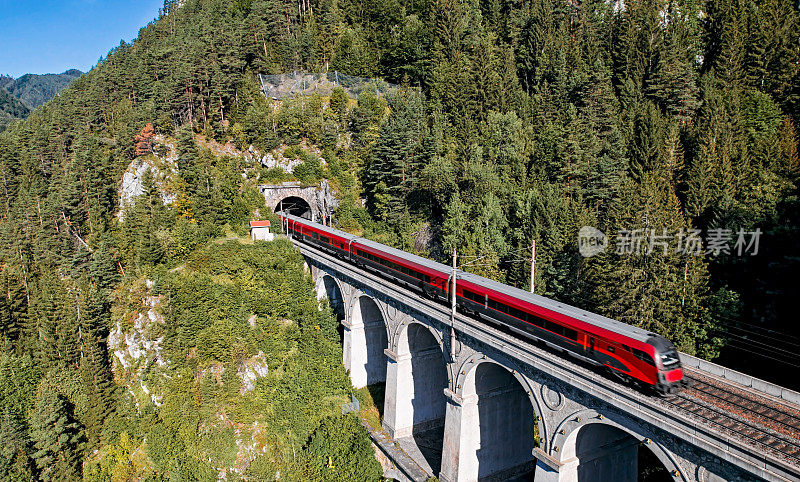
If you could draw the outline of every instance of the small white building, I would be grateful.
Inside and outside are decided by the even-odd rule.
[[[252,241],[259,240],[272,241],[274,238],[274,234],[270,232],[270,220],[266,220],[262,221],[250,221],[250,232]]]

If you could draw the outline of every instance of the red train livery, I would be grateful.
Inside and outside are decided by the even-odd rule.
[[[597,366],[602,366],[615,377],[651,386],[660,394],[676,393],[683,384],[683,373],[678,352],[671,342],[663,337],[639,328],[463,271],[456,270],[456,305],[460,312],[520,337],[542,343]],[[451,268],[443,264],[331,228],[285,213],[280,213],[287,234],[295,239],[399,283],[432,299],[449,304]]]

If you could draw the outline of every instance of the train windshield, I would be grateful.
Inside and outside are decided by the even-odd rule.
[[[661,362],[664,367],[668,367],[677,364],[679,361],[678,353],[674,351],[663,353],[659,356],[661,357]]]

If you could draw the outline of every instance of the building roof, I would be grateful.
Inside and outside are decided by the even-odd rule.
[[[270,227],[270,221],[268,220],[259,221],[261,220],[256,220],[254,221],[250,221],[250,228],[263,227]]]

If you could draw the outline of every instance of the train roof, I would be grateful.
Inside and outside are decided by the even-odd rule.
[[[654,336],[658,336],[646,330],[594,313],[539,295],[534,294],[475,274],[459,271],[458,279],[473,283],[530,303],[577,320],[645,343]]]
[[[380,250],[388,254],[414,262],[416,264],[432,269],[442,273],[444,277],[448,277],[453,268],[443,264],[418,255],[410,253],[379,243],[370,240],[365,238],[359,238],[357,242],[365,246]]]
[[[282,212],[279,212],[278,214],[294,221],[298,221],[313,225],[313,228],[323,231],[326,231],[351,241],[354,240],[359,239],[359,237],[349,233],[330,227],[311,221],[307,219],[296,216]]]
[[[649,344],[653,338],[663,338],[646,330],[594,313],[539,295],[534,294],[469,272],[458,270],[458,279],[466,281],[521,300],[591,325],[606,330]],[[380,250],[394,256],[408,260],[417,264],[440,272],[447,277],[453,268],[441,263],[379,243],[365,238],[356,236],[337,229],[313,223],[315,228],[332,233],[371,248]],[[312,224],[309,220],[286,214],[287,218]]]
[[[333,228],[314,223],[306,219],[291,215],[284,215],[288,218],[297,221],[302,221],[311,224],[315,224],[314,228],[326,231],[352,241],[356,241],[362,245],[385,252],[391,255],[411,261],[419,265],[444,273],[444,277],[449,276],[451,269],[445,265],[421,256],[410,253],[361,237]]]

